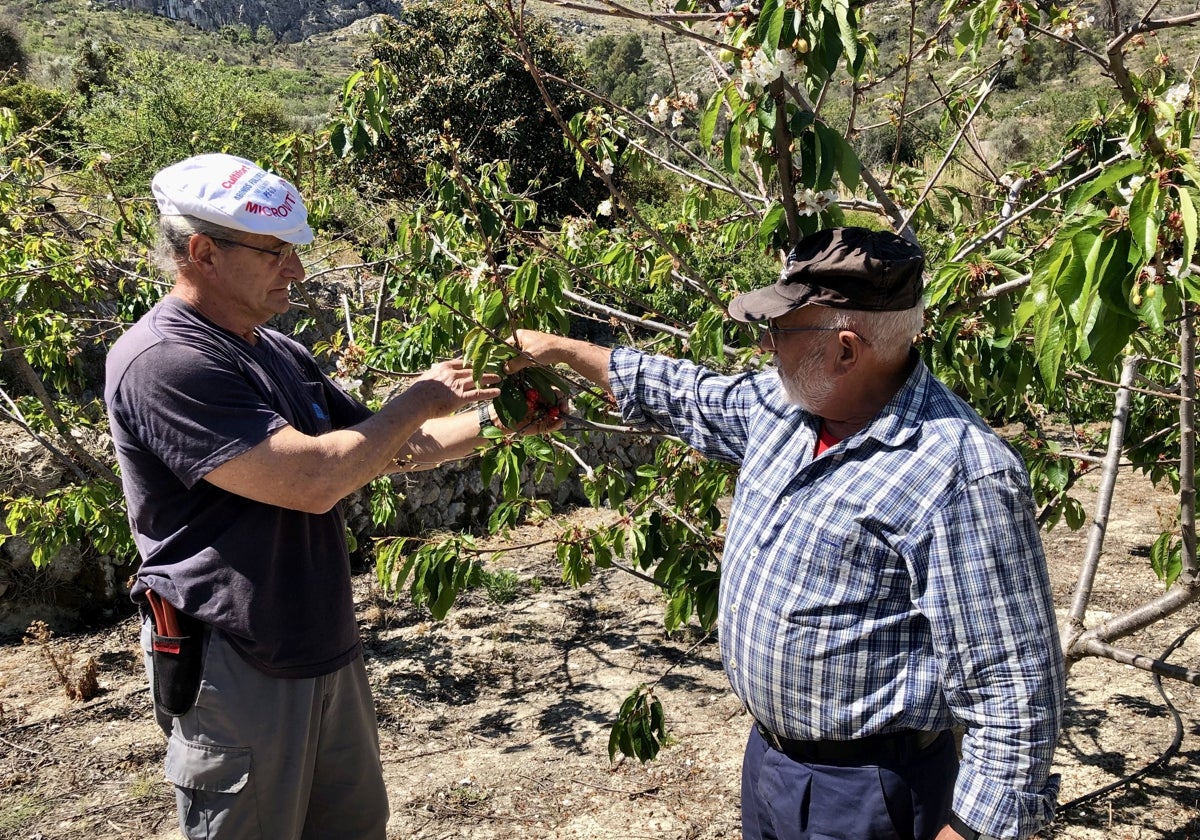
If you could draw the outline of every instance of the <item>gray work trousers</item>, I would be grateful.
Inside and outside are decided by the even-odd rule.
[[[175,785],[180,828],[187,840],[384,840],[389,808],[382,778],[377,723],[362,655],[336,672],[316,678],[288,679],[268,677],[244,661],[216,628],[207,632],[202,679],[194,707],[174,718],[156,709],[156,719],[168,738],[165,767],[167,779]],[[147,672],[153,686],[150,620],[142,624],[141,640]]]

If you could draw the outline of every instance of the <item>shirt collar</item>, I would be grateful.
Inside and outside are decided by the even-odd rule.
[[[851,445],[859,445],[868,438],[890,447],[900,447],[919,432],[929,395],[932,375],[921,359],[917,358],[905,383],[864,429],[850,438]]]

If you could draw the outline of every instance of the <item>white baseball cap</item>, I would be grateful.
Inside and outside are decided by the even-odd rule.
[[[163,169],[154,176],[151,186],[161,215],[186,215],[236,230],[273,236],[285,242],[301,245],[313,242],[313,233],[307,222],[307,210],[298,190],[288,181],[265,171],[249,160],[224,153],[210,153],[191,157]]]

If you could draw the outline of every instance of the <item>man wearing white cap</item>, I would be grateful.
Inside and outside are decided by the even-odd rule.
[[[176,787],[180,825],[187,838],[322,838],[384,838],[388,814],[374,713],[352,602],[349,558],[338,500],[401,463],[417,469],[471,454],[492,416],[456,410],[498,395],[494,376],[477,385],[459,360],[438,364],[375,414],[326,378],[307,349],[262,324],[289,307],[288,289],[305,275],[296,247],[313,241],[304,201],[294,186],[244,158],[206,153],[159,171],[151,185],[161,214],[157,260],[174,278],[173,290],[114,344],[108,356],[105,395],[133,531],[142,560],[131,593],[144,615],[142,638],[159,723],[167,734],[166,774]]]

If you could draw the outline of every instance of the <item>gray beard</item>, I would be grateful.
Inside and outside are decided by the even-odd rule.
[[[804,357],[797,369],[789,372],[779,368],[778,372],[784,397],[788,403],[796,405],[813,414],[820,415],[818,407],[824,405],[833,389],[833,381],[824,378],[820,372],[821,359],[817,356]]]

